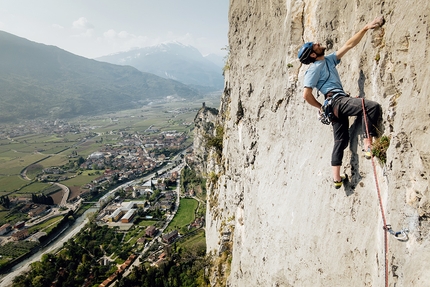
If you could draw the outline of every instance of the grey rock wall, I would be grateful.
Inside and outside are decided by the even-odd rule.
[[[381,28],[367,33],[361,42],[342,59],[339,69],[345,90],[353,96],[359,96],[378,101],[383,109],[383,133],[391,137],[387,165],[375,164],[386,220],[396,231],[407,227],[409,239],[403,242],[390,235],[388,244],[389,286],[430,286],[430,220],[429,182],[430,156],[429,53],[429,4],[428,0],[404,1],[284,1],[230,0],[229,68],[225,75],[225,89],[218,118],[224,129],[222,157],[213,168],[219,180],[210,186],[206,230],[208,250],[213,256],[214,267],[211,271],[212,286],[385,286],[384,233],[371,161],[366,160],[361,153],[362,142],[360,121],[351,118],[351,142],[346,151],[342,170],[351,176],[351,184],[337,191],[332,186],[330,158],[333,141],[331,128],[318,122],[315,110],[302,99],[302,79],[307,67],[297,61],[297,51],[304,42],[314,40],[329,44],[328,53],[333,52],[369,21],[382,13],[387,23]]]
[[[216,131],[216,124],[217,120],[218,110],[213,108],[207,107],[204,103],[200,110],[199,110],[194,119],[194,125],[195,123],[194,132],[193,146],[195,157],[194,162],[195,166],[194,169],[200,173],[200,176],[207,176],[207,166],[209,165],[212,171],[213,167],[213,164],[211,164],[211,158],[209,156],[210,151],[207,143],[208,137],[213,137]]]

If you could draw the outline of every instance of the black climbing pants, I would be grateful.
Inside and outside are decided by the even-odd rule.
[[[337,121],[332,123],[334,139],[334,146],[332,154],[331,165],[334,166],[338,166],[342,165],[342,160],[344,153],[344,149],[348,146],[349,140],[349,125],[348,116],[362,116],[363,109],[362,108],[362,98],[353,98],[345,96],[339,96],[334,99],[332,104],[334,112],[337,118]],[[381,112],[381,106],[376,102],[368,100],[365,100],[365,107],[369,132],[370,136],[377,136],[376,125]],[[366,128],[363,116],[362,118],[363,136],[366,137]]]

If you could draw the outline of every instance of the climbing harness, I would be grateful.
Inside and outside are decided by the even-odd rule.
[[[332,122],[336,121],[336,115],[334,114],[333,103],[334,99],[339,96],[345,96],[347,95],[343,92],[334,92],[332,96],[326,98],[322,106],[322,110],[324,114],[325,118],[328,123],[322,122],[325,124],[329,124]]]
[[[385,230],[384,235],[384,242],[385,250],[384,248],[385,258],[385,286],[388,287],[389,282],[388,277],[389,273],[388,266],[388,233],[394,235],[398,240],[403,241],[407,241],[408,239],[407,233],[408,231],[407,229],[403,229],[398,232],[393,231],[390,225],[387,224],[381,197],[381,194],[377,177],[375,161],[374,160],[373,153],[371,156],[371,160],[373,168],[375,182],[377,190],[380,209],[383,222],[383,229]],[[366,130],[366,134],[367,138],[371,138],[370,137],[367,120],[367,116],[365,108],[365,102],[363,97],[362,102],[363,116]]]

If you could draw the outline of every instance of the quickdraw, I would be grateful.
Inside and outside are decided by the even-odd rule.
[[[397,232],[392,229],[390,224],[388,224],[383,228],[392,235],[396,237],[399,241],[406,241],[409,239],[407,233],[410,231],[407,229],[402,229],[399,231],[397,231]]]

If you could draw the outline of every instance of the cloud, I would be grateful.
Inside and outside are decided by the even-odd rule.
[[[134,34],[130,33],[126,31],[122,31],[118,32],[113,29],[109,29],[103,33],[103,36],[97,39],[98,42],[108,46],[114,52],[119,50],[124,51],[132,49],[132,48],[148,46],[156,44],[157,40],[151,39],[145,36],[138,36]]]
[[[84,17],[80,17],[79,19],[73,22],[73,28],[79,31],[80,31],[80,33],[76,35],[72,35],[72,37],[76,37],[89,38],[93,37],[94,33],[94,26]]]
[[[189,45],[194,46],[196,45],[196,41],[193,35],[194,34],[192,34],[188,32],[184,34],[176,34],[171,31],[169,31],[166,36],[165,42],[176,41],[181,43],[185,45]]]
[[[185,33],[187,34],[178,37],[178,41],[183,43],[186,44],[191,45],[195,45],[195,40],[194,36],[190,33]]]
[[[64,27],[58,24],[52,24],[52,27],[56,30],[63,30],[64,28]]]
[[[125,31],[122,31],[118,33],[113,29],[111,29],[103,33],[104,38],[111,40],[117,39],[121,39],[126,40],[138,38],[138,37]]]
[[[131,38],[129,37],[134,38],[135,38],[135,36],[125,31],[120,31],[122,32],[118,33],[118,37],[124,39]]]
[[[93,29],[95,27],[84,17],[80,17],[79,19],[73,22],[73,27],[78,29],[89,30]]]
[[[174,41],[179,42],[185,45],[189,45],[197,48],[203,54],[215,53],[218,51],[214,51],[214,47],[217,44],[205,37],[195,37],[195,35],[189,32],[180,34],[172,31],[168,31],[163,35],[159,35],[156,37],[151,37],[133,34],[123,30],[121,32],[114,29],[109,29],[97,37],[97,41],[98,45],[102,46],[107,53],[106,54],[115,53],[119,51],[127,51],[136,48],[140,48]],[[219,51],[218,54],[221,54],[221,47],[218,47]]]
[[[113,29],[111,29],[103,33],[104,38],[107,39],[112,39],[112,40],[116,38],[117,36],[117,34],[115,30]]]

